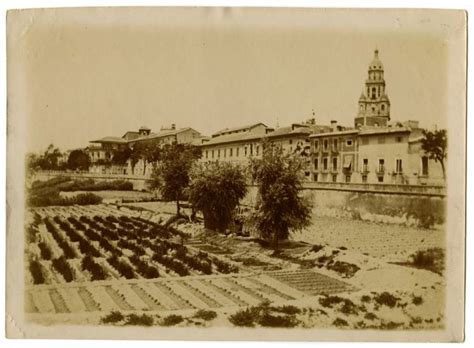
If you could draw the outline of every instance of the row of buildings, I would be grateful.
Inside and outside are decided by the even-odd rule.
[[[109,173],[146,176],[151,175],[152,165],[141,159],[134,165],[129,161],[123,165],[113,165],[109,163],[115,151],[128,147],[133,148],[137,143],[153,141],[159,144],[174,143],[187,143],[202,147],[202,162],[222,161],[245,165],[250,157],[260,157],[262,153],[262,140],[267,139],[288,152],[297,152],[304,155],[308,163],[305,174],[307,181],[339,183],[372,183],[424,185],[436,185],[444,183],[441,166],[428,158],[421,148],[422,130],[416,121],[401,122],[392,122],[390,116],[390,101],[385,90],[384,69],[378,55],[378,50],[375,50],[373,59],[369,65],[367,79],[358,103],[358,112],[351,127],[339,126],[336,120],[327,125],[318,125],[314,118],[275,129],[259,122],[251,125],[224,129],[208,137],[191,128],[177,129],[174,124],[169,128],[163,128],[154,134],[148,127],[142,127],[137,131],[126,132],[122,137],[107,137],[91,141],[91,145],[87,148],[92,164],[90,171],[97,173]]]

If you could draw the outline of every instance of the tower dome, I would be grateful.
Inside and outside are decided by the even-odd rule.
[[[374,57],[369,66],[369,70],[383,70],[383,65],[380,59],[379,58],[378,53],[379,53],[378,49],[375,49],[374,53]]]

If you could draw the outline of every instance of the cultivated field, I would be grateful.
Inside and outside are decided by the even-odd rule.
[[[27,216],[25,258],[27,267],[25,309],[30,320],[46,325],[60,323],[83,324],[148,325],[153,322],[159,325],[196,326],[283,326],[393,329],[410,328],[435,328],[443,326],[444,279],[441,275],[425,270],[392,264],[383,257],[383,238],[362,238],[358,244],[343,238],[359,239],[345,231],[334,236],[323,233],[311,243],[294,241],[283,245],[278,252],[250,238],[220,235],[206,230],[198,223],[162,224],[171,216],[173,204],[152,203],[156,210],[136,204],[120,206],[104,204],[91,206],[49,207],[29,209]],[[418,241],[409,250],[426,246]]]

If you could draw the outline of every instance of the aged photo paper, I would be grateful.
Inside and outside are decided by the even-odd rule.
[[[6,331],[9,338],[230,340],[459,342],[464,340],[466,77],[466,12],[462,10],[242,8],[141,8],[85,8],[12,10],[7,12],[7,228]]]

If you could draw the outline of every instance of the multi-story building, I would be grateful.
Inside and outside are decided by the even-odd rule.
[[[150,129],[146,127],[141,127],[138,131],[128,131],[121,137],[114,137],[108,136],[101,139],[90,141],[93,144],[87,148],[91,161],[90,171],[94,173],[103,173],[133,175],[150,175],[152,170],[151,164],[147,163],[141,158],[134,166],[129,159],[125,165],[119,165],[111,163],[114,153],[127,147],[132,149],[136,144],[146,142],[154,142],[161,145],[176,143],[188,143],[197,145],[201,144],[202,137],[200,133],[190,127],[177,129],[174,124],[169,128],[162,128],[158,133],[152,133]]]
[[[439,184],[444,182],[443,174],[440,165],[429,158],[421,149],[422,131],[416,121],[390,123],[390,102],[385,90],[385,85],[383,65],[378,56],[376,49],[374,59],[369,63],[368,75],[363,92],[359,100],[359,109],[354,121],[355,128],[351,129],[339,130],[332,128],[330,132],[325,132],[311,135],[312,157],[312,180],[316,182],[410,184]]]
[[[278,146],[288,153],[305,153],[310,159],[310,143],[309,136],[314,133],[323,130],[327,130],[329,126],[319,126],[315,124],[315,120],[312,119],[305,122],[292,124],[286,127],[281,127],[274,129],[267,126],[262,123],[258,123],[247,126],[229,129],[225,129],[212,135],[211,139],[202,144],[202,156],[201,161],[205,162],[216,161],[222,161],[237,164],[247,165],[249,158],[260,158],[262,155],[262,140],[267,139]],[[305,176],[310,176],[309,166]]]

